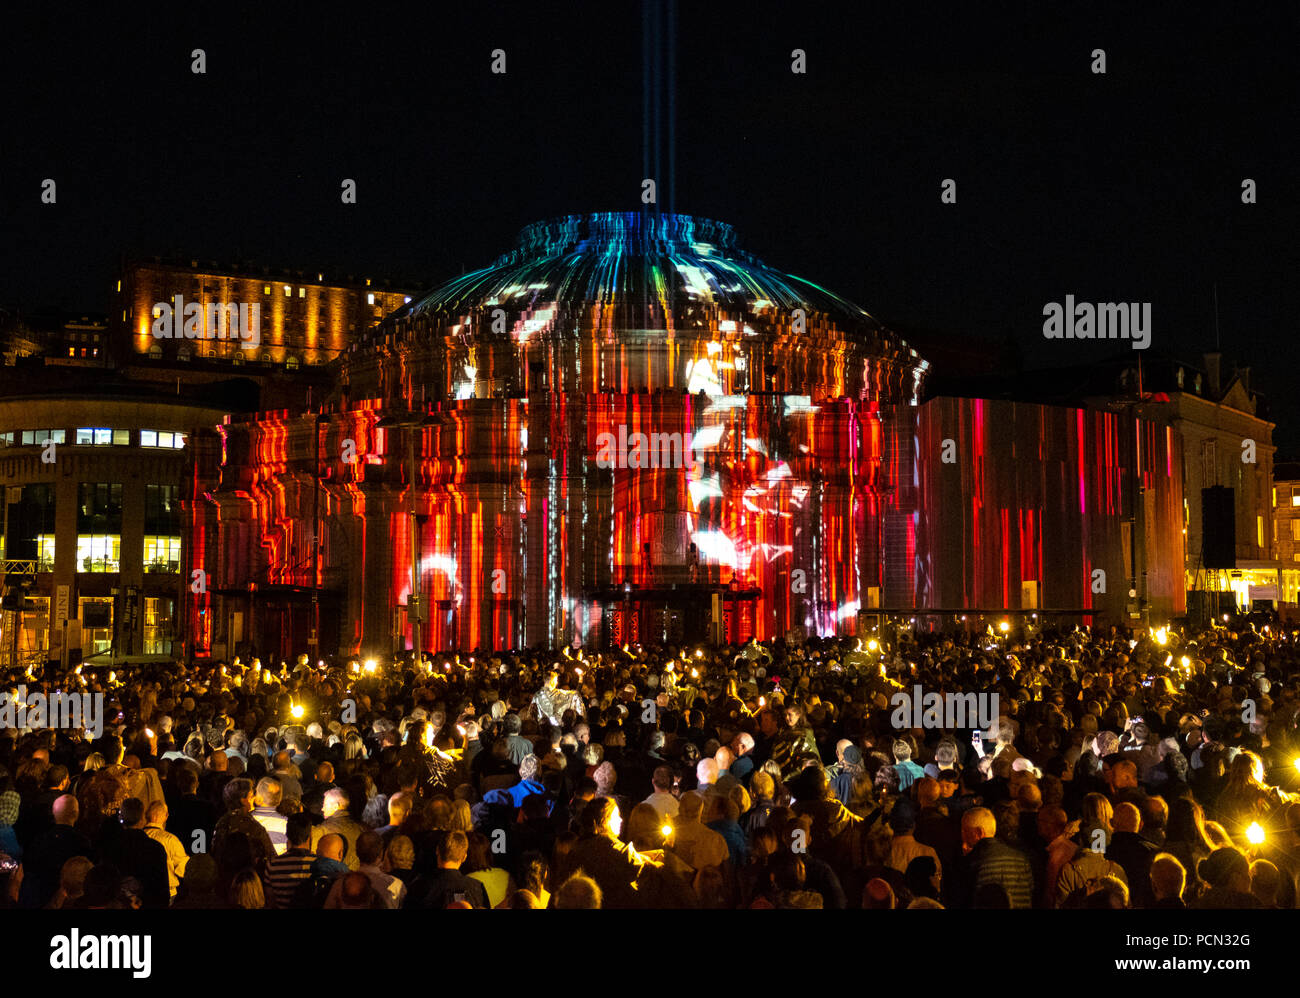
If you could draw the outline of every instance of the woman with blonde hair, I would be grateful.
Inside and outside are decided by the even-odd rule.
[[[467,801],[458,799],[451,803],[451,817],[448,831],[463,831],[467,836],[474,831],[471,807]]]
[[[83,895],[86,876],[93,867],[92,861],[84,856],[74,856],[64,862],[60,875],[60,883],[51,900],[45,907],[49,909],[61,909],[73,906]]]
[[[246,868],[235,875],[231,883],[230,892],[230,901],[235,908],[254,910],[266,908],[265,892],[259,875],[251,868]]]
[[[1273,811],[1282,805],[1291,802],[1291,796],[1266,783],[1264,762],[1256,752],[1242,750],[1234,757],[1229,765],[1225,785],[1215,803],[1215,816],[1228,835],[1246,844],[1246,830],[1254,821],[1266,825]]]

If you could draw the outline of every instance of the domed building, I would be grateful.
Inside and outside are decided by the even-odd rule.
[[[730,225],[684,215],[607,213],[566,217],[525,227],[515,247],[488,266],[446,282],[368,330],[337,361],[335,391],[316,411],[228,418],[202,467],[187,571],[204,573],[189,616],[197,654],[234,654],[242,645],[287,656],[305,647],[356,654],[417,645],[427,650],[771,638],[799,628],[818,634],[853,633],[861,608],[915,601],[915,409],[928,364],[860,307],[808,281],[776,270],[741,249]]]

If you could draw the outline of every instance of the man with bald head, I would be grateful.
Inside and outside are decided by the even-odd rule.
[[[51,808],[53,825],[33,842],[24,859],[24,878],[19,899],[23,907],[42,908],[48,903],[59,886],[63,864],[75,855],[96,859],[95,853],[87,837],[74,828],[80,816],[78,802],[74,795],[65,794],[55,799]]]
[[[1152,891],[1150,869],[1158,848],[1140,835],[1142,821],[1141,813],[1134,804],[1126,802],[1116,805],[1112,821],[1113,832],[1111,840],[1106,849],[1107,858],[1117,863],[1123,868],[1131,893],[1133,907],[1151,907],[1156,900]]]
[[[1030,862],[1025,854],[997,838],[997,825],[993,813],[985,807],[973,807],[962,815],[962,846],[963,854],[958,871],[960,881],[958,897],[960,907],[972,907],[976,893],[982,887],[988,884],[996,884],[1004,889],[1011,901],[1011,908],[1032,908],[1034,878]]]

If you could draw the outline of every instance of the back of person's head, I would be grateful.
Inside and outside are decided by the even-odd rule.
[[[286,826],[287,839],[290,847],[300,848],[310,843],[312,824],[311,815],[304,811],[292,815],[287,819]]]
[[[671,768],[667,766],[657,766],[654,770],[652,776],[652,784],[655,790],[661,792],[665,792],[670,791],[673,785],[673,774]]]
[[[612,762],[604,761],[594,770],[593,777],[597,786],[598,793],[605,794],[612,793],[617,781],[617,772]]]
[[[1224,846],[1215,849],[1198,865],[1198,872],[1201,878],[1215,888],[1245,891],[1249,890],[1250,878],[1250,864],[1245,854],[1235,846]]]
[[[887,910],[894,909],[897,905],[897,900],[894,890],[888,882],[881,878],[871,878],[864,887],[862,901],[862,907],[866,909]]]
[[[134,797],[129,797],[121,804],[120,813],[122,824],[128,827],[133,828],[142,823],[144,819],[144,804],[141,799]]]
[[[455,830],[448,833],[439,844],[437,850],[438,859],[440,863],[463,864],[468,854],[468,838],[464,832],[459,830]]]
[[[266,905],[264,886],[257,872],[252,869],[245,869],[238,872],[232,880],[229,892],[231,902],[236,908],[255,910],[265,909]]]
[[[559,909],[600,909],[602,905],[602,892],[595,881],[578,871],[561,885],[555,896],[555,907]]]
[[[1255,859],[1250,866],[1250,878],[1251,892],[1258,901],[1266,907],[1275,907],[1281,886],[1281,876],[1278,867],[1270,861],[1265,859]]]
[[[394,870],[409,870],[413,868],[415,860],[415,851],[413,841],[408,836],[400,834],[394,834],[388,840],[386,852],[390,868]]]
[[[372,829],[368,829],[357,838],[355,846],[358,859],[362,865],[376,865],[383,856],[383,838]]]
[[[282,785],[280,781],[272,777],[264,777],[257,783],[256,796],[259,806],[267,808],[277,808],[281,802],[282,796]]]
[[[467,850],[466,859],[461,870],[467,874],[491,869],[493,865],[491,856],[490,843],[488,838],[483,832],[475,830],[467,833]]]
[[[772,776],[766,772],[758,771],[753,773],[750,782],[750,791],[755,800],[772,800],[775,790],[775,784]]]
[[[1115,832],[1138,833],[1141,823],[1140,813],[1135,805],[1125,802],[1118,805],[1115,809],[1112,821],[1112,826]]]
[[[895,740],[890,748],[896,762],[902,762],[909,761],[912,756],[912,750],[910,744],[906,741],[900,738]]]
[[[347,873],[343,878],[340,894],[340,906],[345,909],[367,909],[373,906],[373,889],[370,879],[364,874],[357,872]]]
[[[346,839],[342,835],[335,833],[328,833],[320,838],[316,846],[317,855],[323,857],[337,861],[342,861],[346,851]]]
[[[679,820],[690,822],[699,820],[703,808],[704,798],[698,791],[689,791],[682,795],[679,801]]]
[[[1149,875],[1152,887],[1157,899],[1181,899],[1186,883],[1186,870],[1175,856],[1166,852],[1160,852],[1153,858],[1149,871]]]
[[[509,899],[508,904],[509,909],[542,909],[541,900],[531,891],[525,888],[515,890]]]
[[[1116,876],[1107,875],[1100,879],[1097,889],[1088,895],[1084,902],[1084,908],[1093,909],[1126,909],[1129,905],[1129,889],[1126,883]]]
[[[613,800],[607,797],[597,797],[584,806],[581,816],[583,830],[587,835],[601,834],[607,831],[613,815],[617,813],[617,805]]]
[[[190,764],[176,766],[172,774],[172,780],[179,794],[186,795],[194,793],[197,789],[199,781],[199,775]]]
[[[983,838],[995,838],[997,830],[996,820],[991,810],[984,807],[972,807],[963,813],[961,820],[963,836],[977,841]]]
[[[146,822],[151,825],[160,825],[165,819],[168,812],[166,803],[162,801],[154,801],[148,805],[146,812]]]
[[[253,793],[253,784],[249,780],[242,778],[235,778],[230,781],[223,790],[223,800],[227,809],[232,810],[241,807],[243,801]]]
[[[508,735],[518,735],[522,729],[522,722],[518,714],[510,713],[505,716],[504,725],[504,729]]]

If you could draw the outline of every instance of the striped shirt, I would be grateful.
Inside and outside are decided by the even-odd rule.
[[[310,850],[303,848],[295,848],[267,859],[267,880],[271,897],[276,908],[286,909],[292,907],[293,896],[299,885],[310,877],[315,855]]]

